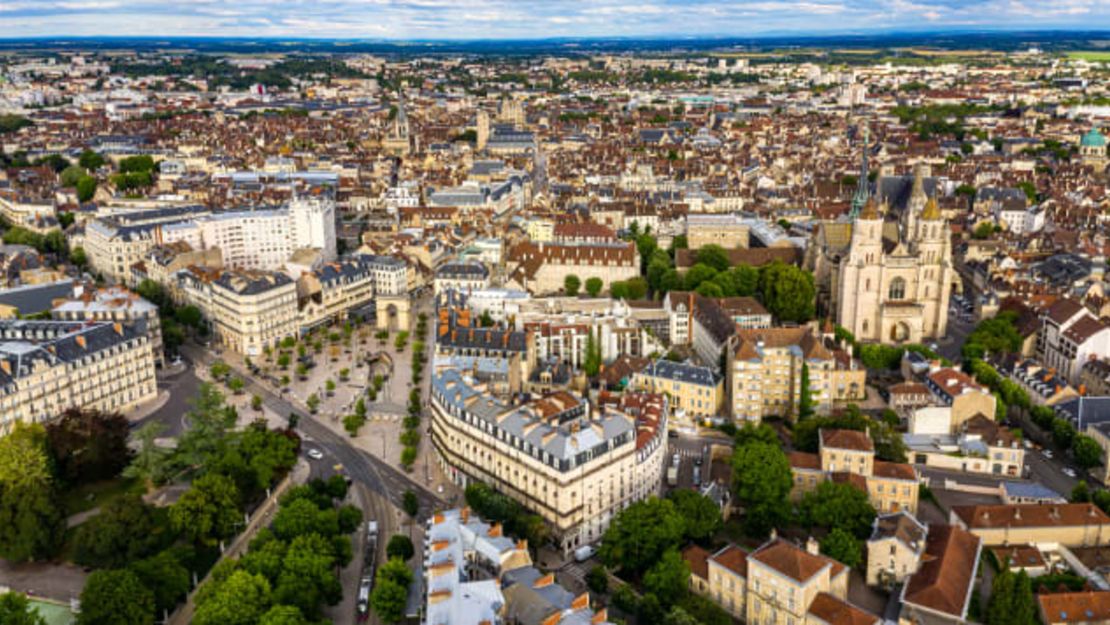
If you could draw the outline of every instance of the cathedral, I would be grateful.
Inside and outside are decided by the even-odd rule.
[[[814,274],[817,283],[819,308],[861,341],[899,344],[921,342],[942,337],[946,332],[950,288],[956,278],[953,266],[949,230],[935,199],[927,194],[923,167],[915,168],[909,197],[901,211],[890,210],[887,196],[874,197],[869,190],[865,139],[863,166],[848,218],[823,223],[815,232],[814,239],[807,252],[807,265]]]

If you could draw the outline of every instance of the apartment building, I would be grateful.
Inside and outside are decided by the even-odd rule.
[[[442,469],[451,480],[464,487],[473,480],[483,481],[541,516],[552,529],[553,542],[565,553],[599,539],[616,513],[647,493],[658,493],[661,482],[668,408],[662,397],[644,405],[635,416],[610,406],[594,411],[587,400],[563,390],[522,404],[514,404],[493,395],[460,369],[444,367],[433,374],[431,401],[431,440]]]
[[[891,586],[902,584],[908,576],[916,572],[926,545],[927,528],[912,515],[905,512],[899,512],[877,516],[873,523],[873,531],[866,544],[866,583],[871,586]]]
[[[977,415],[981,415],[993,421],[998,404],[990,391],[979,384],[970,376],[956,368],[936,368],[924,378],[924,383],[940,404],[951,408],[950,430],[958,430],[962,424]]]
[[[8,434],[17,422],[46,422],[70,407],[111,411],[123,411],[156,397],[155,367],[151,341],[144,328],[120,322],[0,320],[0,385],[4,389],[0,401],[0,435]]]
[[[296,283],[284,273],[240,270],[228,270],[219,272],[200,272],[188,271],[179,273],[185,300],[201,310],[218,340],[231,350],[252,357],[261,355],[266,346],[274,347],[286,336],[297,336],[299,328]]]
[[[451,290],[466,294],[488,288],[490,284],[490,271],[485,265],[479,262],[451,262],[440,266],[435,272],[434,292],[437,296],[444,291]]]
[[[915,515],[918,502],[918,484],[917,475],[912,465],[876,460],[873,443],[867,433],[852,430],[822,429],[819,433],[819,452],[815,454],[800,452],[791,452],[789,456],[794,478],[794,484],[791,497],[796,500],[813,490],[822,482],[829,480],[850,484],[867,493],[872,506],[878,511],[883,513],[905,511]]]
[[[697,545],[688,546],[683,552],[683,557],[691,569],[690,590],[695,593],[712,601],[737,619],[744,619],[747,602],[746,592],[748,572],[747,559],[748,553],[736,545],[730,544],[711,554]]]
[[[816,413],[827,414],[837,402],[858,401],[864,397],[866,372],[851,356],[831,343],[831,337],[820,337],[808,327],[792,328],[739,329],[728,348],[726,369],[729,413],[734,420],[758,422],[769,416],[796,417],[801,396],[803,370],[808,371],[809,391]]]
[[[717,417],[723,408],[725,396],[723,378],[714,368],[659,359],[634,374],[630,386],[637,390],[666,395],[669,399],[676,419],[688,419],[695,421]]]
[[[1052,368],[1063,377],[1074,383],[1078,381],[1082,367],[1087,361],[1110,354],[1110,327],[1075,300],[1068,298],[1061,298],[1051,305],[1042,318],[1042,325],[1037,344],[1037,355],[1046,367]]]
[[[587,592],[576,596],[554,581],[554,574],[544,574],[534,567],[526,541],[515,541],[505,536],[500,525],[485,522],[467,508],[437,512],[427,522],[423,568],[424,608],[421,623],[425,625],[491,625],[495,623],[515,623],[521,625],[608,625],[606,610],[593,611]]]
[[[135,211],[110,211],[88,222],[86,226],[83,244],[91,268],[109,280],[121,283],[131,283],[131,267],[143,260],[154,246],[167,242],[163,235],[166,227],[192,221],[210,214],[210,210],[202,206],[173,206]]]
[[[160,366],[164,363],[163,345],[159,312],[157,307],[126,288],[115,286],[80,293],[77,297],[56,303],[51,311],[51,317],[58,320],[75,321],[100,321],[119,322],[145,329],[150,340],[152,355],[156,364]]]
[[[1023,477],[1023,471],[1025,450],[1018,438],[1006,428],[978,413],[952,430],[948,424],[950,416],[938,430],[903,435],[913,464],[938,468],[946,470],[1014,477]],[[948,407],[936,407],[918,411],[915,416],[928,411],[951,414]]]
[[[976,574],[984,541],[962,528],[954,525],[930,524],[924,550],[917,569],[903,586],[900,596],[902,607],[898,622],[902,625],[918,623],[936,623],[940,625],[961,625],[967,622],[968,611],[976,579]]]
[[[950,513],[950,523],[957,525],[978,537],[988,546],[1015,544],[1055,543],[1069,547],[1102,546],[1110,539],[1110,517],[1095,505],[1088,503],[1066,503],[1062,504],[1025,504],[952,506]]]
[[[365,312],[374,304],[375,277],[369,262],[359,255],[343,260],[324,264],[318,270],[303,273],[296,281],[299,313],[299,330],[302,331],[334,321],[345,321],[350,315]]]

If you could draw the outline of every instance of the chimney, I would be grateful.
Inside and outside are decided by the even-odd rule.
[[[123,329],[122,325],[118,322],[117,322],[113,324],[113,328],[116,333],[121,336],[123,336]]]
[[[82,335],[78,335],[76,338],[77,345],[83,349],[87,349],[87,343],[85,337]]]
[[[820,551],[820,547],[818,542],[812,535],[807,539],[806,546],[806,551],[812,555],[818,555]]]

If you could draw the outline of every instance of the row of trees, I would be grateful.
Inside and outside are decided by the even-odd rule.
[[[402,445],[401,464],[406,471],[410,471],[418,455],[418,450],[421,438],[420,427],[423,410],[421,393],[422,375],[427,358],[424,340],[427,335],[427,316],[424,312],[419,314],[415,331],[417,337],[413,344],[412,363],[412,387],[409,394],[407,410],[407,415],[403,421],[403,429],[399,436]]]
[[[549,534],[542,517],[525,509],[516,501],[506,495],[497,492],[484,483],[474,481],[465,489],[465,499],[467,504],[474,512],[487,521],[500,523],[507,534],[526,540],[531,548],[537,549],[548,541]]]
[[[336,571],[349,563],[354,552],[349,534],[357,529],[363,517],[357,507],[339,503],[346,497],[347,485],[342,477],[336,476],[327,482],[316,480],[306,485],[295,487],[281,498],[279,509],[270,528],[265,528],[251,541],[247,553],[237,560],[226,560],[215,567],[209,580],[196,593],[196,610],[192,622],[197,625],[309,624],[320,621],[322,605],[336,605],[342,598],[342,589]]]

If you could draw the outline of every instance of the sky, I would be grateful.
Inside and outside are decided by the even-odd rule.
[[[1051,29],[1110,30],[1110,0],[257,0],[0,0],[0,38],[48,36],[202,36],[403,39],[526,39],[560,37],[756,36],[762,34],[829,34],[980,29],[1042,30]]]

